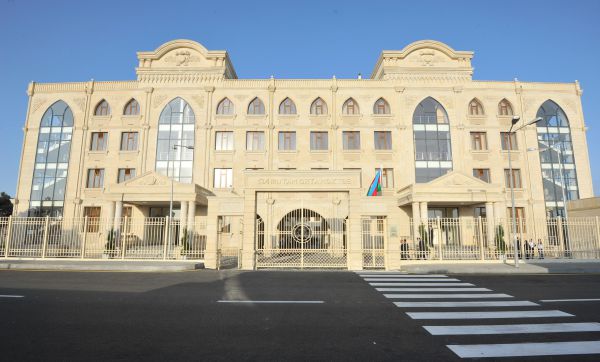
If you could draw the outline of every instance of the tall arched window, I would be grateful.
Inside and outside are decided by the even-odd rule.
[[[484,110],[482,105],[480,101],[475,98],[469,102],[469,115],[473,116],[477,116],[484,115]]]
[[[71,141],[73,129],[73,113],[66,103],[61,100],[54,103],[44,114],[40,124],[31,192],[29,216],[62,216],[63,210]]]
[[[228,98],[224,98],[218,105],[217,108],[217,112],[215,112],[219,115],[233,115],[234,113],[234,104]]]
[[[279,114],[285,115],[296,114],[296,106],[294,102],[289,98],[285,98],[280,104],[279,109]]]
[[[413,115],[413,127],[415,150],[415,178],[417,183],[423,183],[428,182],[449,172],[453,169],[449,121],[447,113],[439,102],[429,96],[421,102],[417,107]]]
[[[499,102],[498,107],[498,115],[503,116],[511,116],[514,114],[513,111],[511,104],[508,100],[504,99],[503,99]]]
[[[387,101],[383,98],[379,98],[375,103],[373,109],[373,113],[376,114],[390,114],[390,107]]]
[[[99,116],[106,116],[110,115],[111,111],[110,112],[110,107],[107,101],[103,99],[103,100],[99,102],[95,109],[94,115]]]
[[[344,103],[342,109],[342,113],[346,115],[356,115],[360,114],[360,111],[358,103],[352,98],[348,98]]]
[[[264,115],[265,113],[265,108],[263,103],[260,98],[256,97],[249,104],[247,113],[251,115]]]
[[[192,183],[193,159],[194,153],[192,149],[184,148],[187,146],[194,146],[195,115],[189,104],[179,97],[169,102],[162,111],[159,119],[156,162],[156,171],[164,175],[171,177],[175,180],[184,183]]]
[[[126,115],[139,115],[140,111],[140,107],[139,104],[136,99],[131,99],[125,106],[123,114]]]
[[[321,98],[319,97],[313,101],[311,105],[310,112],[311,115],[324,115],[328,114],[328,108],[326,102]]]
[[[562,109],[553,101],[547,99],[538,110],[536,117],[542,117],[542,121],[537,124],[538,144],[547,214],[551,217],[564,216],[564,200],[573,200],[579,198],[576,168],[575,164],[568,118]]]

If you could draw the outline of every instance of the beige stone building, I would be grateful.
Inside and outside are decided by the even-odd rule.
[[[154,51],[138,52],[137,80],[60,83],[31,83],[16,197],[16,216],[96,217],[109,220],[126,216],[132,218],[167,217],[172,197],[175,217],[183,230],[201,224],[206,238],[206,265],[215,266],[220,253],[238,252],[242,268],[278,266],[286,256],[307,265],[361,268],[378,257],[365,258],[365,249],[398,250],[401,239],[414,240],[422,220],[474,218],[505,219],[510,202],[510,179],[514,182],[518,218],[531,221],[562,214],[563,200],[593,197],[592,182],[579,84],[473,80],[472,51],[456,51],[439,41],[417,41],[400,50],[382,51],[369,79],[239,79],[226,51],[212,51],[191,40],[176,40],[163,44]],[[382,169],[380,196],[366,196],[377,169]],[[542,116],[542,121],[508,134],[514,116],[521,117],[515,128]],[[436,243],[468,243],[463,233],[460,240],[436,239]],[[386,262],[388,266],[400,261],[395,252]],[[513,172],[508,171],[511,157]]]

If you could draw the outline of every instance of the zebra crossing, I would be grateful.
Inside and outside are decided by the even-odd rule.
[[[499,336],[522,335],[517,343],[446,344],[446,346],[460,358],[557,356],[600,354],[600,322],[569,322],[575,315],[555,309],[542,309],[541,305],[535,301],[519,300],[508,294],[496,292],[440,274],[432,275],[410,275],[397,272],[371,272],[361,271],[356,273],[396,306],[403,309],[407,316],[414,320],[425,321],[423,327],[431,336],[444,336],[448,338],[463,336],[482,336],[482,338]],[[551,334],[560,338],[568,333],[592,333],[597,340],[589,340],[575,341],[570,338],[566,341],[540,342],[534,339],[527,340],[528,336]],[[442,325],[446,321],[453,325]]]

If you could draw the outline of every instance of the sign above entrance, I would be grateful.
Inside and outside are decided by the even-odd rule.
[[[296,190],[321,190],[325,191],[357,189],[361,188],[360,171],[331,171],[327,170],[311,171],[294,171],[286,170],[284,171],[245,171],[245,178],[246,188],[258,190],[277,190],[281,191]]]

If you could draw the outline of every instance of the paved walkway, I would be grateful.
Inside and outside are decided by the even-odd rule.
[[[462,262],[458,263],[412,264],[406,264],[401,267],[401,271],[409,273],[424,274],[434,273],[447,274],[552,274],[575,273],[600,273],[600,260],[532,260],[534,261],[521,262],[516,269],[512,263],[466,263]]]
[[[92,271],[124,271],[147,272],[163,272],[184,271],[200,269],[204,268],[204,263],[197,261],[162,261],[130,260],[68,260],[46,259],[21,260],[15,259],[5,259],[0,261],[0,270],[4,270],[8,269],[15,270],[52,270],[56,271],[65,270]]]

